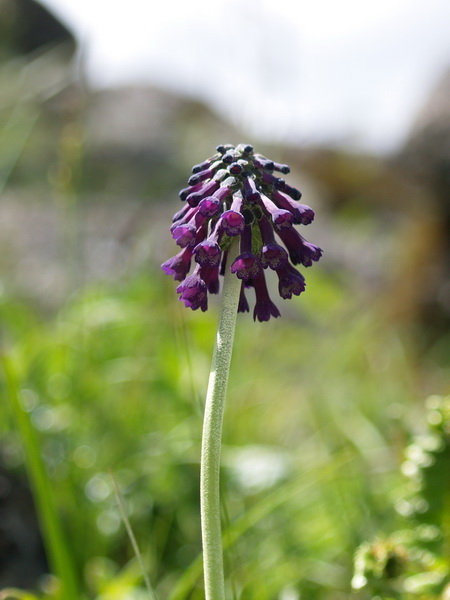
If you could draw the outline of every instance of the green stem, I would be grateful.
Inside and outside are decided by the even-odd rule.
[[[235,275],[231,273],[229,267],[238,254],[238,239],[234,239],[228,252],[227,267],[224,279],[221,310],[219,320],[206,399],[202,443],[200,497],[201,495],[201,514],[205,591],[205,600],[224,600],[225,596],[220,508],[220,459],[223,416],[230,365],[241,282]]]

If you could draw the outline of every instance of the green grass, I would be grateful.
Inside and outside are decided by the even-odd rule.
[[[158,599],[202,599],[198,487],[202,408],[216,323],[214,306],[206,314],[189,312],[176,299],[173,282],[156,270],[115,285],[101,285],[82,291],[47,322],[33,309],[4,297],[0,307],[8,368],[7,389],[17,419],[12,419],[6,404],[1,405],[4,444],[23,448],[50,552],[62,557],[65,547],[73,558],[69,568],[55,565],[55,572],[64,583],[72,568],[83,585],[83,597],[115,598],[114,581],[123,597],[142,598],[142,578],[118,508],[109,474],[112,470],[123,494],[130,521]],[[384,324],[364,297],[349,296],[341,279],[308,272],[308,291],[303,298],[282,304],[287,317],[258,325],[247,315],[239,317],[224,427],[223,469],[224,541],[228,591],[231,598],[270,600],[300,593],[311,600],[336,600],[349,597],[355,548],[381,531],[392,532],[400,521],[392,507],[401,479],[399,465],[410,425],[408,415],[421,413],[413,365],[398,332]]]

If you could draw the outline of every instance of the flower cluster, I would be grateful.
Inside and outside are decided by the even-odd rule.
[[[245,294],[245,288],[254,288],[256,299],[253,316],[261,322],[280,315],[279,310],[270,299],[265,278],[265,269],[272,269],[277,273],[279,294],[284,299],[300,294],[305,288],[304,276],[292,265],[311,266],[313,261],[319,260],[323,250],[304,239],[293,226],[311,224],[315,214],[309,206],[299,203],[302,194],[273,173],[287,174],[291,171],[287,165],[276,163],[255,152],[250,144],[218,145],[216,155],[193,167],[187,188],[180,191],[180,197],[185,203],[182,209],[176,213],[170,231],[181,251],[177,255],[163,263],[162,269],[180,283],[176,290],[187,307],[206,310],[208,293],[216,294],[219,290],[219,278],[228,267],[242,282],[238,312],[249,312],[249,307]],[[240,253],[231,265],[227,265],[228,248],[235,235],[240,237]],[[196,263],[193,273],[189,275],[192,260]],[[275,232],[284,245],[280,245],[275,238]]]

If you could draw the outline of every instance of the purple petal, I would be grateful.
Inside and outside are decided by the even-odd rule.
[[[184,302],[186,307],[196,310],[200,307],[202,311],[207,311],[207,287],[205,283],[198,274],[194,272],[191,276],[188,277],[178,286],[176,291],[180,294],[179,300]]]
[[[183,281],[189,271],[192,254],[192,248],[188,247],[181,251],[175,256],[169,259],[162,264],[161,267],[164,272],[169,275],[173,275],[175,281]]]
[[[258,275],[262,271],[260,262],[256,256],[249,252],[239,255],[232,264],[230,268],[231,272],[236,274],[239,279],[248,280],[252,279]]]
[[[193,253],[195,257],[195,261],[199,264],[203,266],[208,266],[212,267],[220,264],[221,255],[221,251],[220,247],[216,242],[209,240],[205,240],[197,245],[194,249]]]
[[[244,229],[244,224],[245,224],[243,215],[239,212],[232,210],[228,210],[223,213],[221,217],[221,221],[225,234],[229,236],[235,236],[240,234]]]

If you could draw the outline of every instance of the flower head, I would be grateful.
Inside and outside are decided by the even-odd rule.
[[[249,308],[244,289],[254,288],[256,300],[253,317],[264,322],[281,314],[270,298],[265,279],[265,269],[275,270],[279,281],[278,290],[281,297],[286,299],[305,291],[305,278],[293,265],[310,266],[322,256],[322,249],[306,241],[293,225],[308,225],[314,218],[314,212],[309,206],[299,203],[301,192],[273,173],[289,174],[290,170],[287,165],[275,162],[255,152],[250,144],[229,145],[219,145],[213,156],[194,166],[187,186],[178,194],[185,205],[174,216],[171,228],[172,236],[181,250],[177,255],[163,263],[162,269],[180,283],[176,289],[181,301],[194,310],[207,310],[207,293],[219,293],[219,277],[229,268],[242,282],[238,312],[248,312]],[[228,264],[228,246],[236,236],[240,241],[240,253],[232,264]],[[188,275],[193,260],[196,268]],[[284,246],[278,243],[275,233]]]

